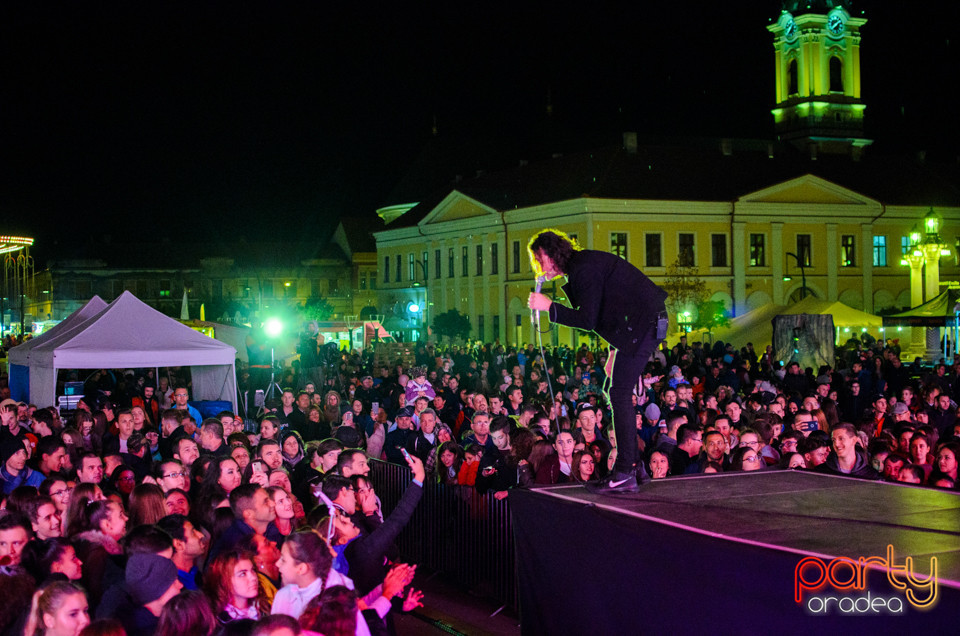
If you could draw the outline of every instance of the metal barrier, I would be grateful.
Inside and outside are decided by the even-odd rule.
[[[480,496],[470,487],[439,484],[428,476],[423,496],[412,518],[397,540],[398,548],[405,559],[451,576],[460,584],[485,597],[516,609],[518,605],[514,542],[507,498],[498,500],[490,494]],[[381,461],[370,460],[371,476],[386,516],[393,510],[412,478],[409,468]]]

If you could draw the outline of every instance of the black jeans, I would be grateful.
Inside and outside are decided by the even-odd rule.
[[[613,422],[617,445],[617,457],[613,470],[620,473],[629,473],[635,469],[638,459],[638,446],[635,408],[632,401],[633,390],[637,387],[649,358],[660,341],[656,336],[656,323],[654,322],[648,330],[634,355],[628,355],[621,351],[616,352],[612,372],[605,385],[605,391],[612,410]]]

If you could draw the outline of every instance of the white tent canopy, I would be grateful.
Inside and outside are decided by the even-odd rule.
[[[75,311],[66,318],[41,334],[28,340],[21,345],[10,351],[10,363],[26,365],[29,357],[29,353],[33,348],[46,342],[88,320],[109,305],[96,294],[82,307]]]
[[[777,315],[808,314],[832,315],[835,327],[839,329],[853,330],[854,335],[859,335],[861,329],[865,328],[881,339],[882,318],[856,309],[838,301],[826,301],[810,296],[790,306],[765,305],[732,319],[729,326],[714,329],[713,338],[740,348],[751,342],[755,345],[755,349],[762,352],[766,345],[773,342],[773,320]],[[706,333],[701,330],[687,335],[691,343],[695,334]],[[679,336],[675,336],[671,341],[671,346],[679,340]]]
[[[76,315],[88,309],[93,301],[58,325],[69,324],[34,343],[29,342],[10,350],[10,364],[29,367],[30,401],[40,406],[55,405],[57,370],[62,369],[84,369],[153,368],[173,366],[190,366],[192,375],[192,399],[229,401],[236,409],[235,348],[199,333],[151,308],[129,292],[124,292],[120,297],[91,316],[83,319]]]

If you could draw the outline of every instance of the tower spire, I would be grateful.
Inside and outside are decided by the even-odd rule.
[[[778,137],[810,152],[813,158],[818,153],[851,153],[856,159],[872,140],[864,139],[863,122],[865,106],[861,97],[860,74],[860,29],[866,22],[866,18],[852,16],[848,8],[851,3],[834,0],[811,0],[806,2],[786,2],[777,21],[766,28],[774,35],[776,87],[775,106],[772,111]]]

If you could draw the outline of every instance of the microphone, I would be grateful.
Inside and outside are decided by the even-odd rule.
[[[547,278],[543,275],[541,275],[536,278],[535,293],[540,293],[543,285]],[[539,315],[539,311],[531,309],[531,321],[538,329],[540,325]]]

